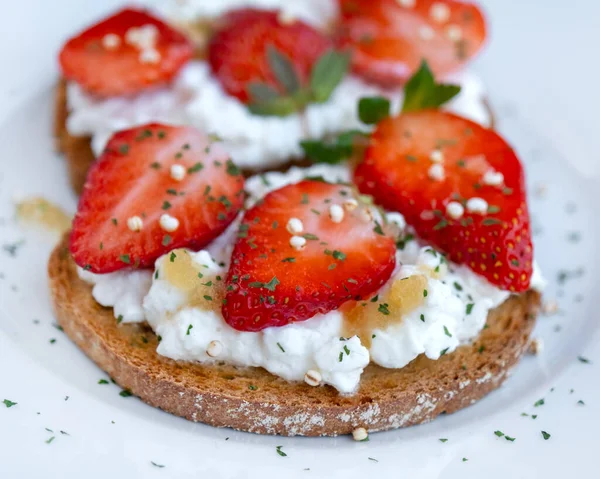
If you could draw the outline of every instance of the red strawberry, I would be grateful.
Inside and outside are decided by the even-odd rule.
[[[498,134],[466,119],[442,111],[426,110],[386,119],[377,126],[363,160],[355,172],[355,181],[363,193],[373,195],[376,201],[388,209],[401,212],[420,237],[448,254],[451,260],[465,264],[497,286],[515,292],[522,292],[529,288],[532,271],[533,252],[523,170],[520,162],[511,148]]]
[[[207,136],[192,128],[151,124],[116,133],[110,140],[105,151],[91,167],[80,201],[70,237],[70,250],[77,264],[95,273],[106,273],[130,267],[151,267],[157,258],[171,250],[184,247],[199,249],[208,244],[230,224],[242,206],[244,181],[237,168],[218,144],[212,144]]]
[[[112,96],[133,94],[150,87],[169,82],[188,61],[193,55],[193,45],[180,33],[156,18],[143,11],[131,9],[124,9],[68,40],[61,51],[59,59],[63,74],[68,79],[76,82],[92,93],[102,96]]]
[[[283,326],[289,323],[307,320],[318,313],[325,313],[337,308],[348,300],[367,297],[379,288],[391,275],[395,266],[395,240],[387,235],[365,207],[355,202],[350,187],[306,180],[270,193],[257,205],[246,212],[232,256],[232,263],[227,279],[228,291],[223,309],[224,318],[233,328],[244,331],[258,331],[268,327]],[[292,245],[296,241],[306,242],[302,250]]]
[[[281,75],[288,78],[294,74],[300,84],[295,86],[302,87],[308,83],[313,66],[322,54],[332,47],[332,42],[323,34],[301,21],[283,22],[276,11],[265,11],[250,9],[244,9],[229,13],[223,18],[222,27],[212,38],[209,48],[208,59],[213,72],[220,82],[226,92],[247,104],[253,100],[249,91],[251,85],[261,84],[272,88],[275,93],[289,93],[294,85],[284,85],[280,80]],[[268,57],[270,47],[275,49],[282,56],[288,60],[293,71],[275,71]],[[279,62],[283,70],[288,69]]]
[[[486,37],[486,25],[482,12],[475,4],[454,0],[339,0],[342,16],[339,35],[341,45],[354,47],[353,56],[354,71],[371,81],[390,87],[404,83],[416,70],[424,58],[428,62],[436,76],[445,74],[459,69],[481,49]]]

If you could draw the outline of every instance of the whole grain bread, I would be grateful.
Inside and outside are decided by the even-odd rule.
[[[402,369],[386,369],[373,365],[367,367],[362,377],[359,391],[353,396],[342,396],[330,386],[312,387],[304,383],[289,383],[259,368],[240,368],[228,365],[205,365],[174,361],[156,354],[157,338],[147,325],[118,325],[111,309],[101,307],[92,297],[91,286],[80,279],[70,255],[66,237],[52,252],[48,267],[50,286],[55,314],[64,331],[79,347],[120,385],[151,405],[193,421],[262,434],[325,436],[348,434],[358,427],[363,427],[372,432],[408,426],[430,421],[440,414],[451,413],[470,405],[501,385],[508,374],[528,348],[530,335],[540,303],[540,295],[534,291],[512,297],[489,315],[488,325],[474,344],[462,347],[436,361],[421,356]]]

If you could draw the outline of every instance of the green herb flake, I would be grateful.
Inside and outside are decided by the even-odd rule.
[[[468,303],[466,307],[466,314],[469,315],[471,314],[474,306],[474,303]]]
[[[285,353],[285,350],[279,342],[277,342],[277,345],[282,352]]]
[[[100,379],[98,382],[99,385],[103,385],[110,384],[108,383],[110,382],[105,379]]]
[[[283,457],[285,457],[288,455],[283,451],[281,450],[283,446],[277,446],[276,449],[277,454],[278,454]]]
[[[444,327],[443,327],[445,335],[449,337],[452,337],[452,335],[449,331],[447,327],[444,324]]]
[[[6,408],[10,408],[18,404],[17,402],[14,402],[10,400],[4,398],[3,403],[6,407]]]
[[[587,358],[582,356],[578,356],[578,361],[584,364],[589,364],[592,362]]]
[[[378,311],[384,315],[389,315],[390,313],[389,308],[389,304],[387,303],[381,303],[380,305],[379,303]]]
[[[539,407],[545,404],[545,400],[543,398],[541,399],[540,399],[534,403],[534,407]]]
[[[125,398],[130,397],[134,394],[130,391],[126,389],[123,389],[119,394],[120,396]]]
[[[445,443],[449,440],[446,438],[440,438],[439,441],[443,443]]]
[[[156,463],[153,461],[151,461],[151,464],[155,467],[160,468],[164,468],[167,466],[160,464]]]
[[[358,105],[358,114],[360,121],[368,125],[373,125],[378,123],[390,116],[391,103],[389,99],[379,96],[373,97],[365,97],[360,99]]]
[[[385,234],[380,223],[377,221],[375,221],[375,227],[373,230],[376,234],[384,236]]]
[[[550,434],[545,431],[541,431],[542,436],[544,440],[547,440],[551,438],[551,434]]]
[[[131,260],[130,255],[126,254],[119,256],[120,261],[126,264],[131,264]]]
[[[186,336],[189,336],[192,329],[193,329],[193,325],[191,324],[190,324],[187,329],[186,334]]]

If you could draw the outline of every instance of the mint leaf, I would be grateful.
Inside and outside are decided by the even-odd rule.
[[[267,48],[267,61],[277,81],[288,94],[295,94],[300,88],[300,82],[293,63],[273,45],[269,45]]]
[[[318,103],[322,103],[326,102],[349,70],[350,56],[349,52],[341,52],[334,50],[328,50],[322,55],[318,59],[311,72],[310,87],[314,101]]]
[[[321,140],[305,140],[300,143],[304,151],[306,157],[314,163],[319,163],[336,164],[351,158],[357,143],[366,138],[365,134],[357,130],[352,130],[341,134],[329,140],[319,141]]]
[[[461,90],[460,86],[436,83],[433,74],[426,61],[423,61],[419,69],[406,84],[404,89],[405,97],[402,111],[407,112],[416,111],[431,108],[437,108],[441,106],[457,95]]]
[[[259,82],[253,82],[248,85],[247,90],[249,95],[252,99],[254,103],[263,103],[270,102],[274,100],[280,96],[276,89],[265,83]]]
[[[369,125],[376,124],[390,116],[390,102],[387,98],[381,97],[367,97],[359,99],[358,110],[359,119],[364,123]]]
[[[248,109],[254,114],[261,116],[273,116],[284,117],[294,113],[298,110],[298,106],[294,99],[290,97],[281,96],[265,102],[253,102],[248,105]]]

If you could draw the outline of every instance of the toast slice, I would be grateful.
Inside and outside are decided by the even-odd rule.
[[[262,434],[329,436],[348,434],[360,426],[372,432],[425,423],[444,413],[452,413],[473,403],[500,386],[528,347],[530,334],[540,305],[540,295],[533,291],[512,297],[489,315],[488,326],[474,344],[462,347],[436,361],[421,356],[402,369],[385,369],[372,364],[367,367],[362,377],[359,391],[353,396],[342,396],[330,386],[312,387],[303,383],[290,383],[259,368],[240,368],[228,365],[206,365],[177,362],[156,354],[157,338],[147,325],[118,325],[111,309],[101,307],[92,296],[90,286],[79,278],[65,237],[52,253],[48,266],[51,294],[56,317],[68,336],[122,387],[129,390],[148,404],[195,422]]]

